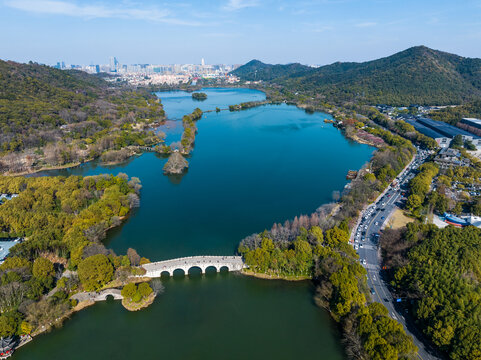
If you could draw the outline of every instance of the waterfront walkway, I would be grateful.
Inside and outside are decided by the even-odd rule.
[[[146,270],[146,274],[141,276],[145,276],[153,278],[160,277],[164,273],[172,275],[175,270],[183,270],[184,274],[188,274],[189,269],[194,268],[192,267],[199,268],[204,274],[207,268],[213,268],[218,271],[225,267],[228,271],[241,271],[245,266],[241,256],[205,256],[196,256],[179,258],[146,264],[141,266]]]

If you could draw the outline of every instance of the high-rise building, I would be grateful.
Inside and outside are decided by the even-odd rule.
[[[203,57],[201,60],[201,65],[204,66],[205,66],[205,62]]]
[[[117,61],[116,57],[110,57],[110,71],[112,72],[116,72],[118,69],[119,62]]]

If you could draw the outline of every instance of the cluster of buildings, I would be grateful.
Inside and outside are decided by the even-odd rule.
[[[174,84],[185,83],[195,79],[203,78],[206,79],[224,79],[228,82],[236,82],[240,80],[234,76],[228,74],[240,65],[232,65],[220,64],[212,65],[206,64],[203,58],[200,64],[171,64],[167,65],[139,64],[126,65],[119,62],[116,57],[111,57],[108,64],[98,65],[71,65],[67,67],[64,62],[58,62],[54,67],[60,69],[74,69],[83,71],[94,74],[97,73],[107,73],[114,76],[122,81],[126,81],[134,85],[161,84]]]
[[[461,156],[461,152],[459,150],[451,148],[443,147],[436,155],[433,161],[441,167],[439,168],[445,168],[461,166],[470,166],[471,163],[470,160]]]
[[[481,137],[473,133],[456,126],[451,125],[441,121],[438,121],[424,117],[417,117],[413,119],[406,119],[405,121],[412,125],[421,133],[434,139],[442,149],[449,146],[453,138],[459,134],[462,138],[463,142],[470,141],[477,149],[481,149]],[[466,124],[470,124],[473,122],[481,122],[481,120],[468,118],[461,120]],[[465,125],[466,129],[469,125]]]
[[[433,111],[439,110],[447,106],[424,106],[412,105],[408,107],[394,107],[386,105],[376,105],[378,110],[395,120],[402,120],[412,125],[416,130],[425,135],[434,139],[438,144],[440,148],[448,148],[455,136],[460,135],[464,142],[470,142],[475,146],[477,150],[481,150],[481,119],[471,118],[464,118],[455,126],[449,124],[444,122],[431,119],[426,116]]]

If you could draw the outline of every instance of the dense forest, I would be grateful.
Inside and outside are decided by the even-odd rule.
[[[83,178],[78,176],[25,178],[19,177],[0,177],[0,193],[13,193],[19,196],[0,205],[0,232],[2,237],[20,237],[25,240],[12,247],[9,256],[0,267],[0,336],[8,336],[35,333],[51,327],[67,314],[76,305],[76,301],[68,299],[73,292],[84,290],[97,290],[113,280],[117,280],[120,286],[131,274],[139,271],[131,265],[139,265],[146,262],[131,248],[125,256],[118,256],[102,244],[108,229],[119,225],[132,208],[139,206],[139,192],[141,185],[137,178],[129,179],[124,173],[117,176],[107,175],[92,176]],[[67,269],[71,271],[69,275],[65,275]]]
[[[269,65],[254,60],[231,72],[244,80],[263,80],[300,93],[337,103],[352,102],[404,106],[412,104],[433,105],[459,104],[475,99],[481,95],[481,59],[466,58],[421,46],[417,46],[384,58],[361,63],[336,63],[316,68],[311,68],[297,64],[281,65]]]
[[[157,98],[148,91],[139,89],[135,90],[122,86],[118,86],[101,79],[96,76],[73,70],[64,71],[33,63],[25,64],[0,61],[0,173],[5,171],[20,172],[43,166],[55,166],[84,161],[96,157],[109,150],[119,150],[125,146],[154,144],[160,141],[148,128],[153,124],[162,121],[165,115],[161,104]]]
[[[266,64],[258,60],[251,60],[251,61],[233,71],[232,74],[239,76],[243,80],[253,81],[260,80],[266,81],[273,80],[290,76],[294,76],[308,73],[312,71],[311,67],[295,63],[284,65],[279,64],[275,65]]]
[[[473,360],[481,358],[481,230],[474,227],[458,228],[450,226],[441,230],[433,225],[423,225],[419,223],[412,223],[403,229],[386,231],[381,238],[385,264],[390,274],[398,296],[407,300],[406,302],[422,330],[440,349],[449,354],[449,358],[456,360]]]

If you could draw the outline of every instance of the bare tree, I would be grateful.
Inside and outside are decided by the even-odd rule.
[[[131,265],[135,266],[139,266],[141,257],[140,257],[135,249],[131,248],[130,247],[127,251],[127,257],[128,257],[131,264]]]
[[[21,303],[26,292],[26,287],[24,284],[17,282],[12,282],[5,285],[0,286],[0,313],[3,313],[15,310]]]

